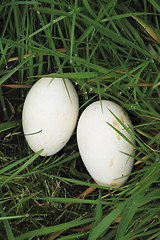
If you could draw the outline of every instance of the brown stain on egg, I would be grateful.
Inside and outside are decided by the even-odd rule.
[[[116,134],[116,137],[118,141],[122,139],[121,138],[120,134]]]
[[[120,123],[116,120],[113,121],[113,126],[119,130],[120,128]]]
[[[128,115],[126,111],[125,113],[124,109],[122,113],[127,121],[130,120]]]
[[[113,126],[119,130],[120,130],[120,126],[121,126],[119,122],[116,120],[113,121]],[[117,140],[120,140],[121,138],[120,134],[116,133],[116,136]],[[121,120],[122,122],[122,119]],[[124,119],[123,120],[124,122]]]
[[[118,121],[116,120],[114,120],[113,123],[114,127],[119,128],[120,125]]]
[[[109,165],[111,168],[114,164],[114,161],[115,157],[113,157],[110,161]]]
[[[122,110],[122,112],[127,118],[128,116],[128,115],[126,111]]]
[[[110,184],[110,186],[117,187],[117,183],[118,182],[114,181]]]
[[[124,119],[122,115],[120,118],[120,119],[122,123],[124,123]]]
[[[63,145],[67,142],[65,141],[63,141],[62,140],[61,145]]]

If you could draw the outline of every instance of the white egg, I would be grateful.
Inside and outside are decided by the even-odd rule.
[[[25,137],[31,149],[35,152],[40,151],[38,150],[43,149],[41,156],[48,156],[52,155],[56,153],[63,148],[70,138],[75,128],[77,121],[79,109],[79,103],[77,93],[72,83],[68,79],[56,78],[42,78],[36,82],[30,90],[25,100],[22,115],[22,124]]]
[[[127,114],[120,106],[113,102],[105,100],[97,101],[88,106],[84,111],[81,116],[78,123],[77,130],[77,139],[79,151],[83,161],[88,171],[97,184],[105,186],[109,186],[120,187],[127,181],[128,177],[127,175],[131,173],[133,165],[134,160],[132,156],[134,156],[134,146],[135,142],[129,131],[133,133],[132,124]],[[127,130],[120,124],[124,124]],[[123,137],[124,135],[128,140],[128,141]],[[118,119],[118,120],[113,116],[115,115]],[[119,134],[120,132],[123,136]],[[112,126],[108,125],[111,124]]]

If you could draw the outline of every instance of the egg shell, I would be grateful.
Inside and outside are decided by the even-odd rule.
[[[133,137],[128,132],[121,124],[122,122],[131,132],[132,124],[126,112],[118,105],[112,101],[102,100],[101,102],[97,101],[88,106],[82,113],[78,123],[77,130],[77,141],[80,154],[85,166],[90,174],[97,184],[104,186],[109,186],[120,187],[127,181],[128,177],[127,175],[131,173],[133,165],[134,159],[130,155],[134,156],[134,146],[135,142]],[[127,142],[119,133],[121,132],[131,143]],[[121,122],[121,123],[113,116],[115,115]],[[118,132],[115,130],[117,128]],[[112,126],[108,125],[111,124]]]
[[[52,155],[56,153],[63,148],[70,138],[75,128],[77,121],[79,109],[79,103],[77,93],[73,85],[70,80],[66,79],[58,78],[42,78],[36,82],[30,90],[25,100],[22,113],[22,123],[24,134],[30,148],[35,152],[39,151],[40,149],[44,149],[41,154],[43,156],[48,156]]]

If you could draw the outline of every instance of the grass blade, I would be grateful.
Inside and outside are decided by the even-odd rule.
[[[0,206],[0,210],[2,217],[1,219],[0,217],[0,220],[3,220],[4,225],[6,232],[8,240],[15,240],[15,238],[13,234],[12,230],[7,217],[6,216],[6,215],[1,205]]]
[[[70,222],[64,223],[57,225],[43,228],[31,231],[30,231],[19,236],[14,239],[17,240],[22,240],[31,238],[44,235],[46,234],[50,234],[51,233],[60,231],[66,229],[72,228],[78,226],[80,226],[84,224],[89,223],[93,221],[93,218],[88,218],[90,219],[79,220],[75,220]]]
[[[123,202],[119,204],[117,208],[113,210],[113,211],[103,218],[103,219],[92,231],[92,232],[89,237],[88,240],[97,240],[97,238],[101,236],[101,234],[105,232],[116,218],[120,215],[124,208],[126,204],[126,202]]]
[[[8,130],[12,128],[14,128],[21,125],[21,121],[10,121],[12,122],[8,122],[0,123],[0,132],[2,132]]]
[[[40,150],[40,151],[36,153],[25,163],[15,172],[4,181],[0,186],[1,189],[6,183],[8,183],[10,181],[23,170],[37,158],[43,150]]]

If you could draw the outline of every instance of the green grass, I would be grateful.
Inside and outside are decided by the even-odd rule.
[[[121,240],[136,239],[145,240],[160,239],[160,159],[159,155],[160,139],[160,73],[159,69],[160,59],[160,2],[155,0],[134,1],[130,0],[122,1],[90,0],[74,1],[56,0],[12,1],[2,0],[0,8],[0,115],[0,239],[5,240],[41,239],[48,240],[54,239],[65,240],[69,239],[108,240]],[[91,103],[99,99],[111,100],[122,106],[128,113],[134,125],[136,144],[135,165],[128,181],[123,187],[116,189],[109,187],[96,186],[83,165],[78,151],[75,132],[65,147],[58,153],[50,157],[40,157],[38,153],[33,153],[27,145],[22,132],[21,121],[22,106],[28,90],[27,86],[31,85],[41,77],[49,74],[54,74],[58,77],[68,77],[73,83],[78,93],[80,104],[80,113]],[[89,187],[97,188],[83,199],[75,199]]]

